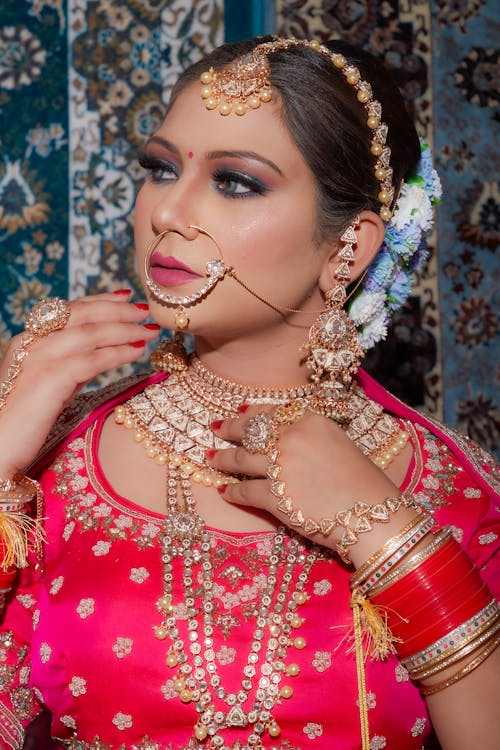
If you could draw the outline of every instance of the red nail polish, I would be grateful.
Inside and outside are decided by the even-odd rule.
[[[240,413],[244,413],[248,410],[249,406],[248,404],[243,404],[239,406],[238,405],[237,411]]]
[[[227,484],[223,484],[218,487],[217,486],[217,490],[220,494],[224,494],[228,486]]]
[[[209,449],[205,450],[205,457],[209,460],[213,459],[217,453],[218,451],[214,449]]]
[[[148,304],[146,303],[133,303],[133,305],[137,308],[141,310],[148,310],[149,308]]]
[[[131,294],[133,290],[124,288],[125,289],[114,290],[112,293],[116,295],[120,295],[127,296]]]
[[[131,346],[135,348],[143,348],[145,345],[145,341],[143,340],[137,340],[139,341],[131,342],[130,345]]]
[[[143,324],[142,328],[143,327],[148,330],[154,330],[156,331],[160,330],[160,326],[158,324],[152,323],[146,323],[148,324]]]
[[[222,425],[224,420],[215,420],[210,424],[210,428],[213,430],[219,430]]]

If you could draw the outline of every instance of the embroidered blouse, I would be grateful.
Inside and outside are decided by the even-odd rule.
[[[45,570],[39,574],[33,566],[22,571],[0,630],[0,749],[21,750],[26,726],[45,705],[52,714],[52,735],[74,750],[185,750],[204,747],[192,737],[197,718],[193,704],[182,704],[172,682],[177,673],[165,661],[169,644],[154,637],[153,629],[161,619],[155,604],[162,592],[162,565],[158,543],[163,517],[115,494],[99,465],[97,446],[104,419],[116,404],[131,396],[130,389],[101,407],[53,456],[40,475],[45,497]],[[283,676],[280,685],[290,685],[294,695],[279,700],[272,712],[282,731],[277,739],[264,735],[264,746],[270,750],[358,750],[360,741],[355,655],[349,648],[352,620],[348,568],[328,553],[314,563],[305,588],[310,598],[299,608],[304,621],[297,633],[306,639],[305,649],[289,648],[287,660],[301,667],[297,677]],[[454,535],[468,552],[492,589],[496,580],[493,555],[498,546],[498,522],[485,486],[429,424],[412,424],[407,420],[415,455],[402,489],[413,493],[419,503],[431,511],[440,525],[452,525]],[[214,567],[214,647],[216,664],[224,686],[238,693],[255,626],[254,612],[266,582],[272,532],[234,533],[211,529]],[[383,662],[369,661],[366,666],[371,750],[420,749],[430,729],[425,703],[395,656]],[[222,733],[230,748],[249,734],[236,727]],[[182,600],[181,570],[174,568],[175,601]],[[176,610],[182,628],[188,617],[179,605]]]

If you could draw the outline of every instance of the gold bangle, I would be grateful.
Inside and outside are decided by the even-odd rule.
[[[404,565],[399,566],[388,574],[368,592],[370,598],[382,592],[414,570],[422,563],[440,549],[448,540],[452,535],[452,529],[449,527],[445,527],[438,532],[432,541],[421,550],[410,557]]]
[[[375,586],[382,583],[385,577],[397,569],[397,565],[402,562],[403,558],[407,559],[408,556],[416,546],[432,533],[432,528],[434,525],[434,519],[429,515],[422,515],[421,517],[417,516],[418,524],[413,526],[411,530],[402,536],[400,542],[388,548],[388,553],[383,556],[376,564],[371,566],[362,577],[362,579],[358,584],[351,578],[351,587],[355,586],[364,597]]]
[[[500,635],[498,635],[488,645],[483,651],[456,673],[445,680],[439,683],[425,687],[420,685],[419,689],[422,696],[426,697],[434,694],[454,684],[462,679],[474,670],[493,653],[500,642]]]

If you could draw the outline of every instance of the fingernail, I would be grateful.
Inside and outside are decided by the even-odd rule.
[[[148,304],[146,303],[133,303],[133,305],[137,308],[141,310],[148,310],[149,308]]]
[[[209,460],[213,459],[217,453],[218,451],[214,449],[209,449],[205,450],[205,457]]]
[[[131,342],[130,345],[131,346],[135,348],[143,348],[145,345],[145,340],[137,340],[139,341]]]
[[[227,484],[223,484],[218,487],[217,486],[217,490],[220,494],[224,494],[228,486]]]
[[[124,288],[125,289],[114,290],[112,293],[116,295],[120,295],[127,296],[131,294],[133,290]]]
[[[144,324],[141,326],[148,330],[156,330],[156,331],[160,330],[160,325],[153,323],[146,323],[148,324]]]
[[[244,413],[248,410],[249,406],[248,404],[243,404],[237,407],[237,411],[240,413]]]
[[[219,430],[222,425],[224,420],[215,420],[210,424],[210,428],[213,430]]]

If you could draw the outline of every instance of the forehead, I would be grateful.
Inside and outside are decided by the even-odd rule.
[[[200,94],[201,86],[194,82],[184,89],[172,106],[157,133],[165,137],[179,148],[195,152],[227,149],[234,150],[251,150],[267,158],[292,168],[308,169],[304,159],[294,142],[282,118],[281,108],[278,100],[262,104],[258,110],[248,110],[242,117],[232,113],[226,116],[221,115],[217,110],[208,110]]]

